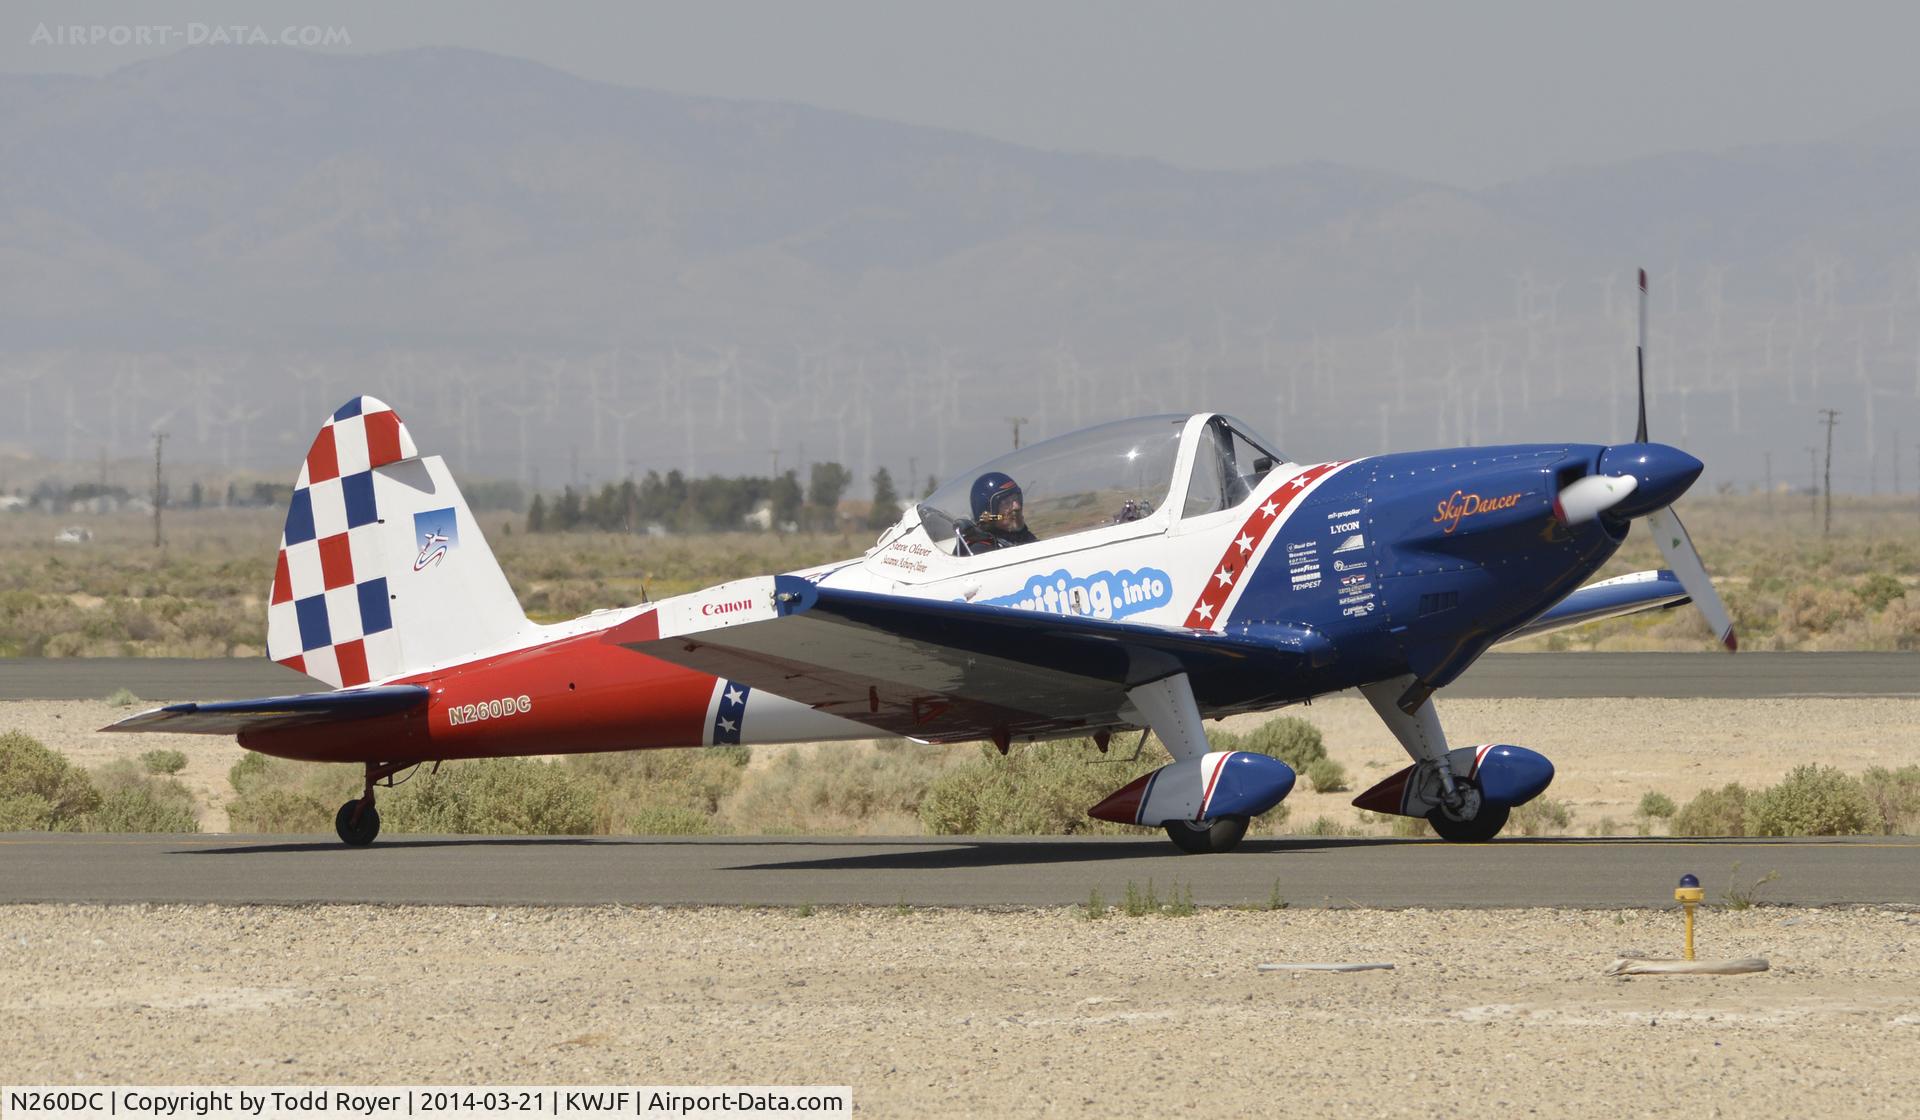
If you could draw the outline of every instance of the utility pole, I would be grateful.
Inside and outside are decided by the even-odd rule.
[[[162,515],[166,494],[163,477],[162,450],[167,434],[157,430],[154,434],[154,482],[152,499],[154,518],[154,546],[157,550],[163,548]]]
[[[1829,408],[1819,409],[1823,416],[1823,422],[1827,427],[1824,483],[1825,503],[1825,516],[1823,536],[1830,536],[1831,528],[1831,459],[1833,436],[1833,430],[1837,422],[1839,411]]]
[[[1017,450],[1020,446],[1020,430],[1022,425],[1029,422],[1027,417],[1006,417],[1012,428],[1013,449]]]
[[[1765,490],[1767,497],[1767,506],[1770,516],[1774,511],[1774,502],[1771,463],[1771,450],[1763,452],[1765,479]]]

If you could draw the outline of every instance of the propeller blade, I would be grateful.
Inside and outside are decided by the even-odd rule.
[[[1581,524],[1594,519],[1630,495],[1638,487],[1638,479],[1630,475],[1589,475],[1576,480],[1562,489],[1553,502],[1554,515],[1565,525]]]
[[[1661,554],[1721,643],[1730,652],[1737,651],[1737,640],[1731,618],[1716,591],[1693,542],[1671,506],[1665,506],[1647,514],[1647,521]]]
[[[1648,443],[1647,411],[1645,379],[1645,354],[1647,347],[1647,316],[1648,286],[1646,270],[1642,268],[1638,270],[1639,293],[1639,338],[1636,354],[1638,377],[1638,415],[1635,442]]]

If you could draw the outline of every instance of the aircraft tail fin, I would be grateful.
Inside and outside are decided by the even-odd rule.
[[[441,457],[422,457],[397,413],[381,401],[363,395],[335,410],[315,439],[298,476],[281,540],[268,608],[267,656],[334,687],[353,687],[409,674],[507,642],[530,625]]]

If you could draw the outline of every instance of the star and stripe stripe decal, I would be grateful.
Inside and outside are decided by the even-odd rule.
[[[1309,467],[1276,487],[1251,512],[1233,541],[1226,548],[1189,612],[1184,625],[1191,629],[1217,629],[1224,623],[1227,607],[1241,579],[1251,567],[1256,554],[1276,525],[1283,521],[1312,485],[1349,461],[1338,461]]]

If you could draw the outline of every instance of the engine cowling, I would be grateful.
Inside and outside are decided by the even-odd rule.
[[[1288,795],[1297,780],[1294,770],[1283,761],[1255,752],[1223,751],[1171,763],[1141,777],[1112,794],[1088,811],[1092,818],[1120,823],[1155,826],[1177,821],[1201,822],[1229,816],[1256,816],[1273,808]]]
[[[1526,748],[1505,744],[1485,744],[1451,750],[1446,759],[1455,778],[1469,780],[1478,786],[1484,803],[1512,808],[1527,803],[1546,789],[1555,774],[1552,763],[1542,755]],[[1437,773],[1414,764],[1397,772],[1355,798],[1351,804],[1365,810],[1423,818],[1440,805],[1442,787]]]

